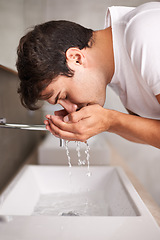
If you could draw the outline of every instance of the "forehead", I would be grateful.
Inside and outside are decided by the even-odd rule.
[[[40,95],[40,99],[42,100],[45,100],[51,97],[54,93],[53,85],[52,82],[47,85],[49,86],[43,87],[45,88],[41,91]]]

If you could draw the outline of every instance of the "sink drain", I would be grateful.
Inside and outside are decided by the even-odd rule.
[[[80,214],[78,212],[74,211],[70,211],[68,212],[64,212],[59,215],[61,216],[80,216]]]

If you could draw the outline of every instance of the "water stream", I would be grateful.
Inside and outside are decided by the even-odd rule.
[[[88,143],[86,140],[85,144],[86,150],[85,148],[86,159],[83,159],[82,161],[81,156],[81,149],[80,144],[82,144],[78,141],[74,142],[76,143],[76,148],[78,163],[79,166],[84,166],[87,162],[87,174],[85,174],[89,177],[91,176],[90,167],[90,148]],[[65,145],[66,153],[68,161],[69,168],[70,167],[72,166],[71,161],[71,159],[68,145],[69,141],[65,141]]]
[[[97,196],[97,192],[90,192],[88,189],[87,192],[67,193],[51,193],[43,195],[40,195],[39,201],[35,207],[32,215],[43,215],[76,216],[82,216],[103,215],[101,214],[107,215],[108,213],[108,206],[104,211],[104,207],[102,210],[100,206],[102,206],[102,202],[104,202],[104,198],[102,192]],[[76,148],[78,164],[79,166],[83,166],[87,163],[87,171],[86,176],[89,177],[91,176],[90,167],[90,149],[89,145],[87,141],[85,143],[85,155],[84,155],[86,159],[82,159],[82,156],[81,151],[82,151],[80,142],[76,141]],[[69,169],[70,185],[72,185],[72,176],[71,169],[72,165],[71,160],[69,148],[69,141],[65,141],[65,146]]]

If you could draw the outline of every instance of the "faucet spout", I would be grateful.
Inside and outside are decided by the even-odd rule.
[[[60,147],[64,147],[65,145],[65,140],[60,138]]]

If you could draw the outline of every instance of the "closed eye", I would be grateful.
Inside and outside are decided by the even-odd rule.
[[[55,103],[53,104],[57,104],[58,100],[59,100],[60,92],[59,92],[56,97],[55,99]]]
[[[50,91],[52,92],[42,95],[40,95],[39,100],[48,100],[51,96],[52,98],[53,92],[54,91]]]
[[[63,94],[59,96],[59,100],[64,100],[68,99],[67,94]]]

